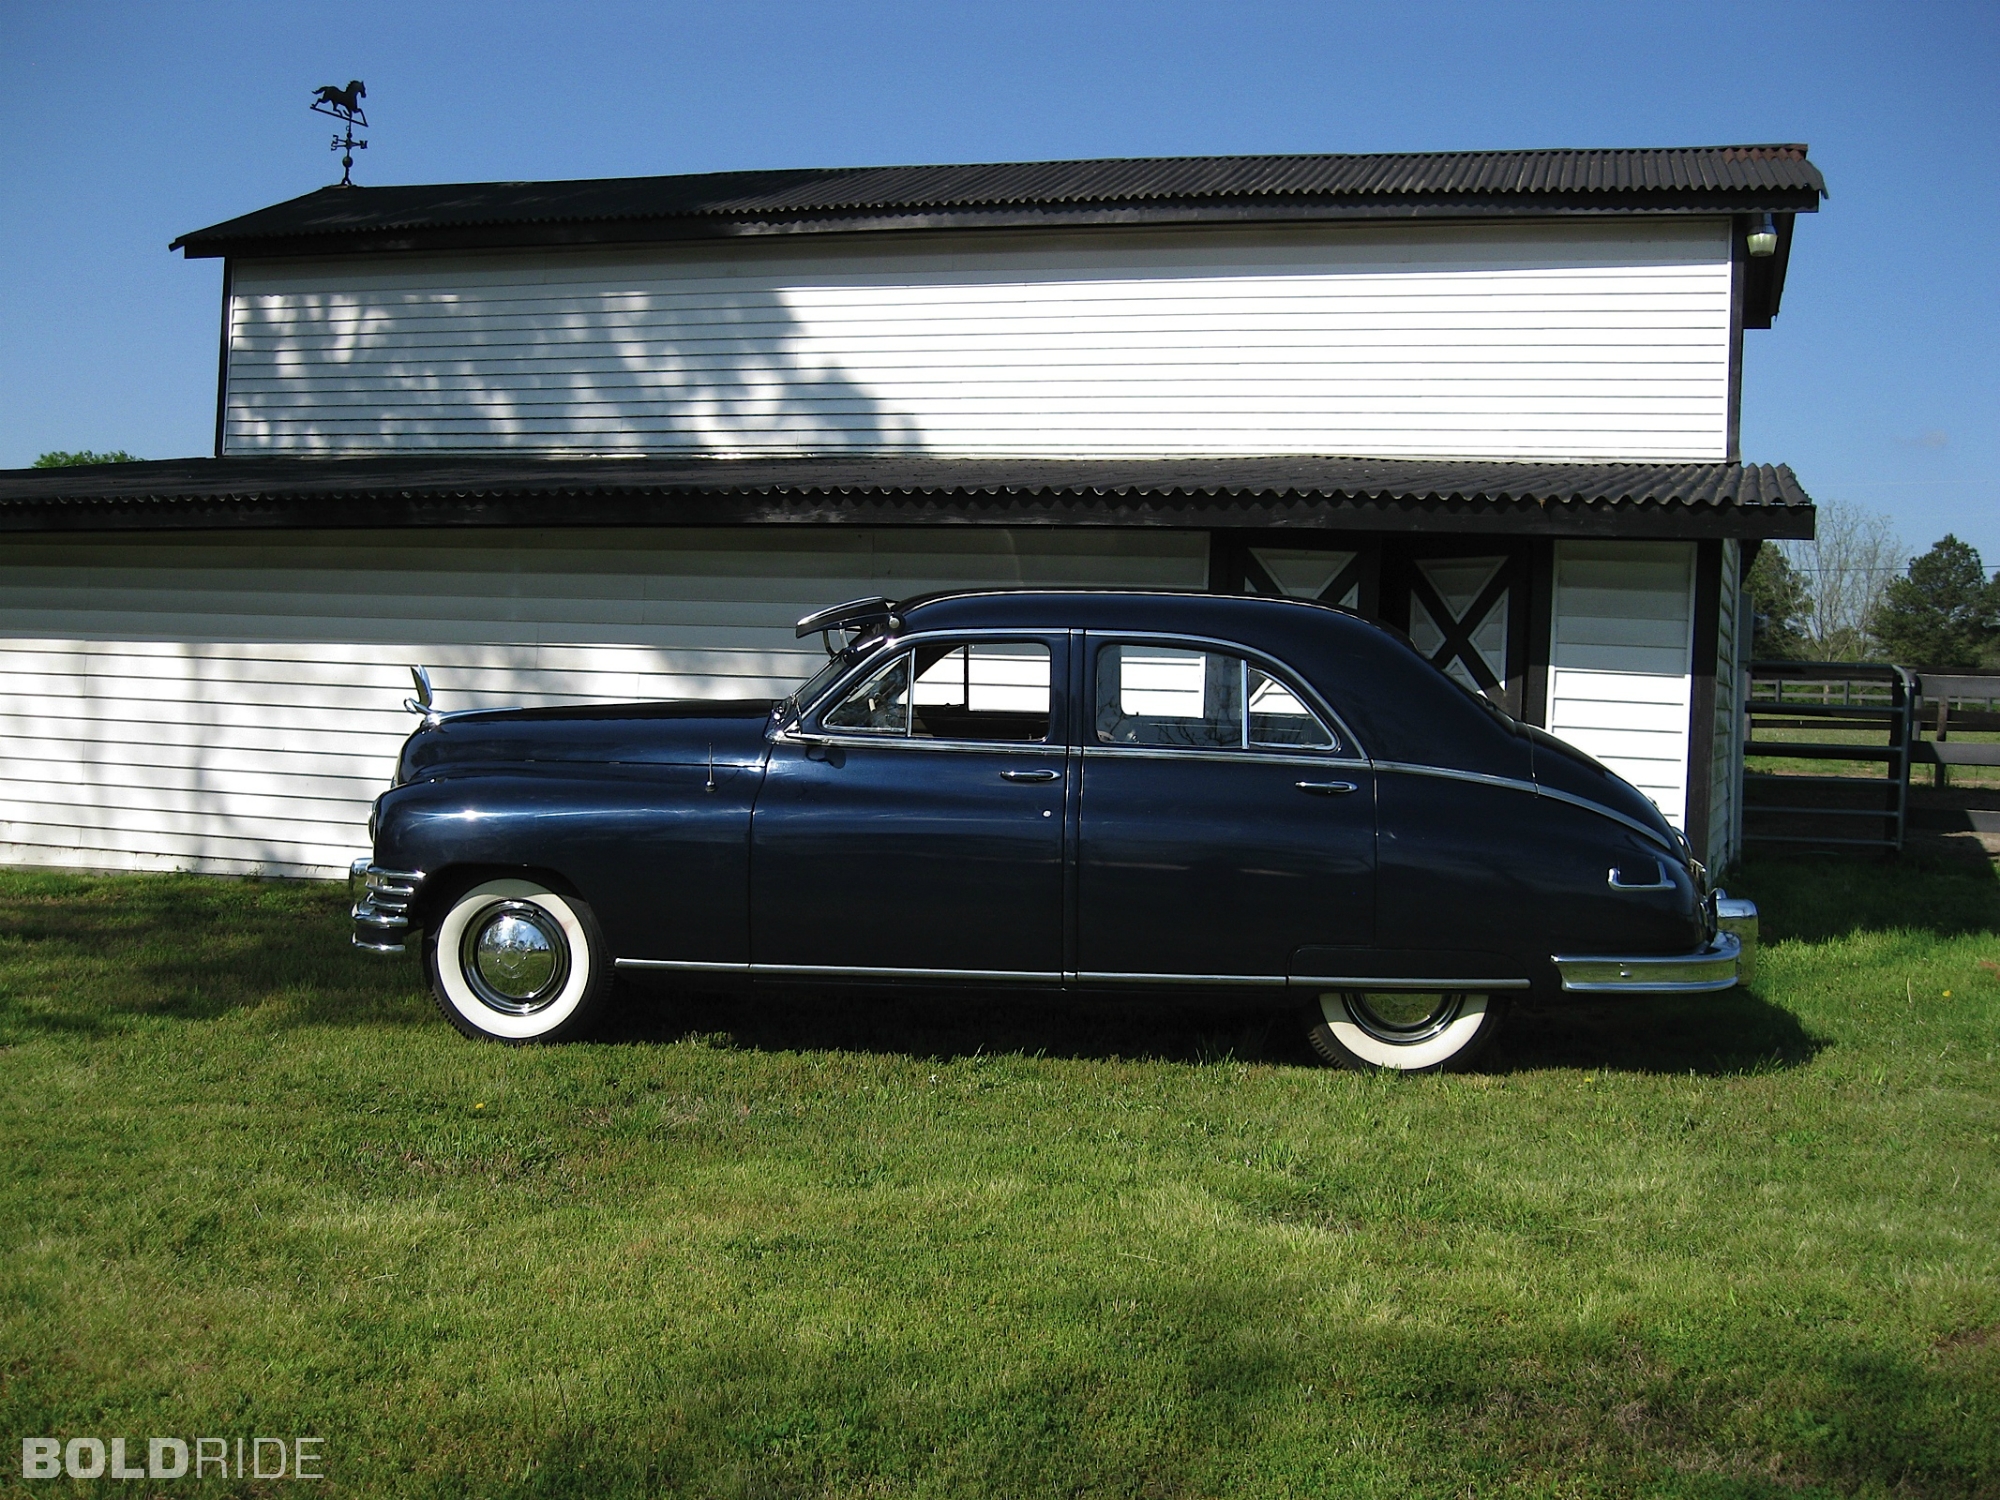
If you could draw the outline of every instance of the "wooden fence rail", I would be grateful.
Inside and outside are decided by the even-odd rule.
[[[1880,664],[1752,661],[1744,727],[1746,756],[1881,766],[1880,776],[1745,770],[1745,842],[1901,850],[1906,834],[1910,777],[1915,764],[1931,765],[1935,786],[1947,785],[1950,766],[2000,766],[2000,743],[1953,741],[1952,732],[2000,732],[2000,674],[1917,673],[1907,668]]]

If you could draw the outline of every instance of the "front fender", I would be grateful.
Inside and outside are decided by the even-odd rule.
[[[413,926],[426,926],[465,877],[511,869],[554,875],[591,905],[615,957],[677,957],[731,963],[748,961],[748,824],[762,767],[653,765],[558,768],[443,777],[409,783],[384,794],[376,808],[375,864],[380,868],[423,873],[421,887],[411,912]]]

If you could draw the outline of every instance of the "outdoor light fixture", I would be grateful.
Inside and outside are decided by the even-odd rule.
[[[1758,223],[1751,229],[1746,238],[1747,253],[1753,257],[1768,257],[1775,253],[1777,242],[1777,233],[1772,216],[1767,213],[1760,216]]]

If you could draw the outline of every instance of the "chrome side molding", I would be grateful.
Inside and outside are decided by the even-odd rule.
[[[1361,976],[1292,976],[1287,983],[1293,988],[1369,992],[1396,991],[1455,993],[1481,993],[1530,989],[1533,982],[1524,978],[1365,977]]]
[[[1381,991],[1392,990],[1475,992],[1530,989],[1531,981],[1524,978],[1345,977],[1085,971],[1058,972],[837,966],[630,958],[624,956],[613,961],[618,969],[741,975],[745,977],[812,977],[959,982],[966,981],[1004,981],[1042,985],[1067,984],[1277,988]]]
[[[1060,973],[1028,971],[847,966],[648,959],[622,957],[614,959],[614,967],[620,969],[675,972],[730,974],[752,976],[935,981],[1009,981],[1051,985],[1063,979]]]

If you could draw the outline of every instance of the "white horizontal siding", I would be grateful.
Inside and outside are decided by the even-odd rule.
[[[1294,227],[862,239],[844,246],[781,244],[244,262],[234,272],[224,429],[227,453],[517,449],[729,455],[920,451],[961,456],[1090,456],[1296,453],[1544,459],[1703,460],[1726,456],[1730,269],[1725,220],[1544,225]]]
[[[1548,727],[1644,791],[1677,828],[1684,825],[1687,799],[1693,598],[1693,544],[1669,542],[1624,543],[1558,542],[1556,547]]]
[[[772,696],[788,690],[824,661],[817,642],[796,640],[792,623],[809,610],[848,597],[1006,583],[1201,586],[1206,582],[1206,533],[1066,531],[766,530],[303,534],[284,537],[14,537],[0,558],[0,862],[30,865],[335,876],[366,848],[365,817],[414,721],[399,706],[410,691],[407,663],[426,663],[444,709],[680,697]]]

